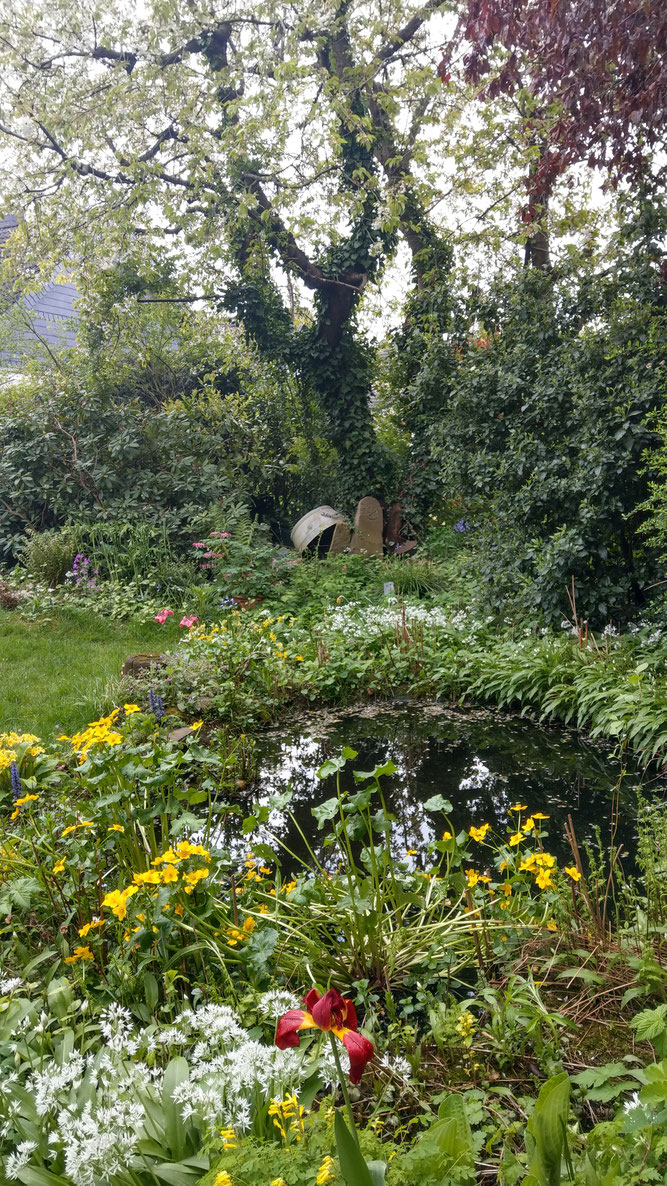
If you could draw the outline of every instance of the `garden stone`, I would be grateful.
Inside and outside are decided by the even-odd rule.
[[[329,550],[329,554],[340,554],[350,549],[352,538],[352,530],[347,522],[338,522],[335,526]]]
[[[124,662],[121,669],[121,676],[131,676],[136,677],[141,672],[149,669],[154,666],[162,666],[166,664],[169,657],[165,654],[152,653],[154,654],[144,653],[129,656]]]
[[[354,554],[371,555],[383,555],[383,515],[382,508],[378,500],[372,497],[363,497],[358,504],[354,522],[354,531],[350,547],[350,551]]]

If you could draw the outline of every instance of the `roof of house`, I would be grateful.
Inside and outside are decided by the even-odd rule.
[[[29,293],[18,301],[25,314],[25,326],[17,329],[16,348],[8,352],[4,350],[0,356],[4,363],[14,365],[26,354],[32,354],[41,344],[53,350],[74,346],[76,342],[76,326],[79,316],[75,303],[79,295],[75,285],[66,275],[58,273],[48,280],[39,291]],[[12,214],[0,220],[0,250],[9,239],[14,228],[18,226],[18,218]],[[14,294],[6,293],[10,304],[17,303]]]

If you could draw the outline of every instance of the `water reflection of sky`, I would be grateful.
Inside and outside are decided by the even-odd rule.
[[[416,850],[415,864],[428,865],[425,849],[429,841],[440,836],[446,824],[444,816],[423,806],[432,796],[440,794],[454,805],[450,819],[455,831],[488,822],[504,835],[517,816],[509,809],[517,802],[527,805],[528,811],[548,812],[549,847],[564,858],[570,855],[564,836],[568,813],[572,816],[580,845],[595,842],[597,826],[606,845],[611,838],[611,796],[619,775],[618,764],[606,747],[585,740],[574,732],[492,712],[453,710],[437,705],[407,705],[397,709],[377,708],[311,718],[300,727],[266,733],[260,741],[260,769],[247,800],[270,808],[275,797],[291,791],[289,811],[272,809],[266,825],[248,839],[284,844],[303,860],[309,856],[300,830],[326,867],[335,863],[331,850],[322,850],[322,836],[311,810],[335,794],[335,776],[320,781],[316,772],[328,758],[337,756],[345,745],[359,752],[341,774],[341,789],[352,792],[358,789],[351,773],[393,761],[397,773],[382,780],[387,808],[395,819],[391,840],[394,857]],[[634,786],[641,780],[635,771],[625,781],[618,841],[633,847]],[[219,837],[238,851],[249,844],[240,834],[240,816],[226,819]],[[300,827],[289,818],[292,811]],[[285,857],[286,867],[295,864]]]

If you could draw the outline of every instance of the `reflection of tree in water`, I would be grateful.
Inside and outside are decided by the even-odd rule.
[[[353,716],[349,714],[319,727],[310,723],[300,736],[296,730],[285,736],[267,735],[260,749],[260,772],[252,789],[254,802],[267,805],[275,794],[291,789],[291,809],[312,848],[325,865],[332,867],[332,852],[322,848],[323,833],[318,828],[311,809],[335,795],[335,776],[319,781],[317,771],[328,758],[337,756],[344,745],[358,750],[358,756],[341,771],[341,789],[354,792],[353,770],[368,771],[391,760],[397,768],[395,775],[381,780],[388,810],[396,818],[391,843],[395,857],[415,849],[421,866],[426,844],[443,831],[443,816],[426,811],[423,803],[438,793],[453,802],[452,820],[456,830],[487,820],[503,834],[514,816],[509,807],[516,802],[526,803],[529,811],[548,812],[549,846],[561,856],[569,856],[564,840],[564,824],[571,813],[580,842],[593,841],[597,824],[605,842],[609,835],[611,792],[618,778],[619,765],[604,748],[563,729],[542,727],[523,719],[476,710],[454,711],[434,706],[413,706]],[[308,850],[287,812],[272,811],[266,831],[258,838],[270,840],[270,832],[304,860]],[[633,796],[628,795],[617,840],[631,842]],[[239,825],[227,820],[224,830],[230,842]],[[639,781],[636,771],[630,781]]]

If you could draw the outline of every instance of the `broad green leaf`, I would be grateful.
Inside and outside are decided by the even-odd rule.
[[[376,1186],[377,1179],[374,1181],[366,1162],[355,1139],[350,1132],[340,1112],[337,1110],[335,1117],[335,1138],[341,1172],[348,1186]]]
[[[172,1098],[175,1087],[189,1079],[189,1068],[186,1059],[179,1056],[170,1061],[165,1071],[163,1083],[162,1103],[165,1137],[169,1151],[175,1161],[180,1161],[185,1153],[185,1143],[186,1129],[180,1113],[180,1109]]]
[[[561,1186],[561,1162],[563,1143],[569,1111],[570,1083],[567,1073],[563,1072],[549,1080],[542,1087],[526,1128],[526,1146],[529,1156],[529,1173],[540,1186]]]

